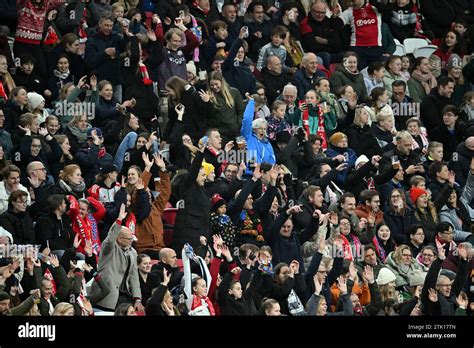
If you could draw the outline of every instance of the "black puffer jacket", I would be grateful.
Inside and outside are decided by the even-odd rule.
[[[35,244],[35,235],[32,220],[28,212],[22,213],[15,213],[11,205],[9,205],[9,209],[7,211],[0,215],[0,226],[4,228],[12,234],[15,244]]]

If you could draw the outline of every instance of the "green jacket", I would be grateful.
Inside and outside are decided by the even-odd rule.
[[[23,316],[27,314],[31,309],[35,303],[35,302],[32,296],[29,296],[29,297],[17,306],[10,309],[9,314],[7,315],[14,316]],[[4,285],[0,285],[0,291],[4,291],[5,286]]]
[[[310,134],[317,134],[318,130],[319,116],[318,118],[319,105],[322,104],[317,104],[314,108],[311,104],[309,107],[309,118],[308,116],[309,126],[308,124]],[[324,114],[324,126],[326,133],[327,138],[329,138],[330,134],[337,126],[336,113],[334,109],[330,107],[330,111]],[[295,125],[303,126],[303,121],[302,119],[303,113],[299,108],[295,110]]]
[[[215,102],[213,102],[213,111],[212,115],[207,115],[208,119],[208,128],[217,128],[224,139],[233,138],[239,135],[241,129],[244,109],[245,109],[241,95],[237,89],[230,87],[230,93],[234,101],[234,107],[228,106],[224,98],[220,92],[217,96],[216,94]]]
[[[424,88],[421,83],[417,80],[416,80],[412,78],[407,82],[408,89],[413,102],[416,102],[421,103],[422,100],[427,94]]]
[[[338,88],[343,86],[348,85],[352,86],[355,91],[356,92],[360,102],[365,102],[368,98],[363,75],[359,73],[355,75],[350,73],[342,66],[338,66],[335,72],[331,75],[330,80],[330,84],[332,89],[334,90]]]

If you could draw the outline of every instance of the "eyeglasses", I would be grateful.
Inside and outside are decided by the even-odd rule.
[[[46,172],[46,168],[44,167],[40,168],[34,169],[34,171],[41,170],[41,171]]]
[[[31,147],[36,148],[42,148],[42,145],[40,145],[32,144]]]
[[[19,200],[21,201],[16,200],[18,201],[14,201],[19,204],[24,204],[25,206],[28,202],[29,201],[25,201]]]
[[[311,13],[319,15],[326,15],[326,11],[311,11]]]
[[[439,287],[452,287],[452,284],[438,284]]]
[[[401,196],[399,195],[394,195],[391,197],[392,199],[397,198],[401,198]]]
[[[425,257],[434,257],[434,254],[424,254],[423,252],[422,256]]]
[[[412,254],[402,254],[403,257],[412,257]]]

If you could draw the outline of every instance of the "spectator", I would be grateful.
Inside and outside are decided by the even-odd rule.
[[[430,140],[439,142],[443,144],[443,158],[446,162],[451,159],[452,155],[456,150],[459,144],[464,141],[466,137],[466,133],[462,123],[458,122],[459,114],[459,109],[452,105],[448,105],[442,110],[443,122],[444,123],[432,129],[429,134]]]
[[[367,93],[364,80],[364,76],[359,72],[358,67],[358,57],[356,53],[352,52],[346,52],[342,59],[342,65],[338,66],[335,72],[331,75],[330,80],[331,85],[334,90],[338,88],[343,86],[350,85],[354,90],[357,96],[359,102],[365,102],[367,99]]]
[[[21,190],[16,190],[9,195],[8,202],[8,210],[0,215],[0,225],[12,234],[15,243],[20,244],[33,244],[35,241],[35,235],[33,227],[33,222],[28,211],[28,193]]]
[[[430,67],[430,63],[427,57],[418,57],[412,66],[411,77],[412,77],[407,83],[409,89],[410,95],[414,102],[421,103],[424,97],[430,94],[431,90],[437,86],[437,82],[431,71]]]
[[[0,181],[0,213],[4,212],[8,209],[9,197],[11,193],[15,191],[20,190],[26,193],[28,198],[28,205],[32,204],[31,203],[31,199],[28,191],[20,182],[21,174],[21,170],[17,166],[13,165],[7,165],[2,171],[3,181]]]
[[[442,124],[442,111],[446,105],[451,104],[451,97],[454,90],[455,83],[453,79],[449,77],[441,77],[438,82],[437,88],[433,88],[431,92],[426,96],[422,100],[420,108],[421,115],[420,113],[421,120],[429,133],[434,128]]]
[[[272,104],[283,92],[284,87],[290,82],[290,75],[282,70],[282,60],[278,56],[272,55],[266,59],[266,66],[262,70],[262,80],[266,91],[266,95],[268,99],[268,103]]]
[[[313,89],[316,81],[320,77],[325,77],[324,73],[318,70],[318,60],[317,56],[313,53],[306,53],[303,57],[301,64],[301,68],[298,69],[293,76],[292,82],[297,89],[297,93],[298,99],[304,99],[304,95],[310,90]]]

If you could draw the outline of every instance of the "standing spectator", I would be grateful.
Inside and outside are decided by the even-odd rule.
[[[248,41],[250,49],[248,54],[251,59],[255,62],[257,61],[258,53],[263,46],[267,43],[271,41],[272,27],[272,23],[269,17],[265,15],[264,10],[264,6],[262,2],[257,1],[255,2],[251,2],[247,9],[247,13],[246,13],[244,18],[244,22],[248,27],[249,32]]]
[[[99,258],[98,265],[98,272],[107,284],[109,284],[110,292],[105,298],[98,302],[98,307],[108,311],[112,311],[119,305],[123,303],[133,303],[135,309],[142,312],[144,309],[141,303],[142,296],[141,294],[137,263],[137,253],[131,245],[133,240],[132,232],[127,228],[121,226],[123,220],[126,216],[125,205],[122,205],[117,220],[111,228],[106,238],[103,243],[102,251]],[[100,291],[98,285],[95,281],[92,286],[91,294]]]
[[[93,71],[97,77],[98,81],[107,80],[113,85],[115,98],[121,103],[122,97],[122,76],[120,70],[120,62],[119,55],[124,51],[125,41],[118,34],[112,33],[113,19],[110,15],[103,15],[99,21],[99,31],[87,39],[85,53],[85,61],[89,71]]]
[[[17,3],[17,8],[18,24],[16,29],[14,47],[14,55],[17,57],[27,54],[31,54],[37,58],[37,73],[43,78],[47,78],[47,69],[41,44],[43,39],[43,32],[48,13],[59,8],[63,5],[63,0],[19,0]]]

